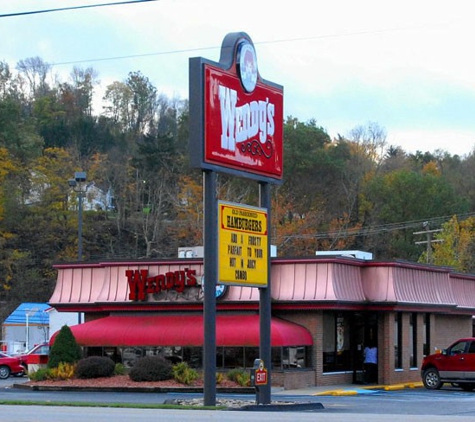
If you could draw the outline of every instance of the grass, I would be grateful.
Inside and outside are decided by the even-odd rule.
[[[96,407],[119,408],[149,409],[162,409],[195,410],[224,410],[227,408],[223,406],[190,406],[166,404],[138,404],[116,403],[103,403],[81,402],[65,402],[43,401],[33,401],[11,400],[0,400],[0,405],[20,405],[25,406],[29,405],[42,406],[75,407]]]

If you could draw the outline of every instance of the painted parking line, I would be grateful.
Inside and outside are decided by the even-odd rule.
[[[329,390],[313,394],[315,396],[352,396],[362,394],[372,394],[377,393],[383,391],[398,391],[398,390],[418,388],[424,385],[420,382],[413,382],[411,383],[406,383],[390,385],[381,385],[368,387],[364,387],[356,389],[343,389]]]

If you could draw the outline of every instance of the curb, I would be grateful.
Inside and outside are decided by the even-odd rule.
[[[203,387],[180,387],[178,388],[172,387],[102,387],[98,388],[94,387],[54,386],[45,386],[17,384],[13,384],[12,388],[24,389],[34,391],[76,391],[99,392],[128,392],[151,393],[203,393]],[[220,388],[218,387],[216,392],[228,394],[255,394],[255,389],[253,388],[242,387],[238,388]]]
[[[382,391],[380,390],[389,391],[395,391],[402,390],[408,388],[412,389],[424,387],[422,382],[412,382],[410,383],[405,383],[390,385],[383,385],[369,386],[363,387],[356,389],[351,389],[341,390],[343,389],[325,391],[313,394],[313,396],[352,396],[356,395],[361,394],[361,390],[370,391]]]
[[[226,410],[235,411],[258,411],[277,412],[275,411],[282,412],[309,411],[313,411],[325,409],[322,403],[293,403],[291,404],[279,404],[257,405],[249,405],[243,406],[239,408],[229,408]]]

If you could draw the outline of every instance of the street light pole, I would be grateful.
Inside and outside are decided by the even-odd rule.
[[[29,331],[30,326],[29,321],[29,317],[34,315],[38,310],[37,308],[32,308],[34,309],[25,309],[26,329],[26,333],[25,338],[26,336],[25,347],[26,351],[30,350],[29,349],[29,339],[30,335]]]
[[[28,351],[29,349],[29,312],[27,309],[26,316],[26,333],[25,350]]]
[[[83,223],[82,219],[83,209],[83,201],[85,197],[88,186],[86,183],[86,172],[76,172],[74,179],[70,179],[68,182],[69,186],[77,193],[78,197],[78,261],[82,261],[83,251],[83,240],[82,229]]]
[[[84,194],[81,190],[78,193],[78,245],[78,261],[82,261],[83,247],[82,242],[83,238],[82,233],[82,220],[83,202]]]

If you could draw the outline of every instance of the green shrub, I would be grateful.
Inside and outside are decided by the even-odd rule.
[[[115,366],[114,371],[114,375],[124,375],[127,373],[127,369],[124,364],[120,363],[116,363]]]
[[[216,375],[216,384],[220,384],[224,381],[224,377],[225,378],[223,373],[221,372],[217,372]]]
[[[134,365],[129,372],[129,376],[131,380],[139,382],[142,381],[159,381],[172,379],[173,375],[171,362],[161,356],[148,356],[137,359]]]
[[[188,385],[197,379],[198,379],[199,375],[197,371],[189,367],[186,362],[182,362],[177,364],[172,367],[173,376],[176,381],[183,384]]]
[[[91,356],[86,358],[79,360],[77,364],[76,373],[77,378],[86,379],[105,377],[110,377],[114,375],[115,365],[114,361],[110,358],[105,356]]]
[[[70,329],[67,325],[64,325],[56,336],[54,343],[50,349],[47,367],[50,368],[57,368],[60,362],[74,364],[82,357],[81,349],[77,343]]]
[[[41,368],[36,371],[30,371],[28,374],[29,379],[33,381],[44,381],[48,379],[51,379],[50,374],[50,370],[46,368]]]
[[[241,386],[248,386],[250,383],[250,372],[240,368],[236,368],[228,372],[227,375],[228,379],[239,384]]]

